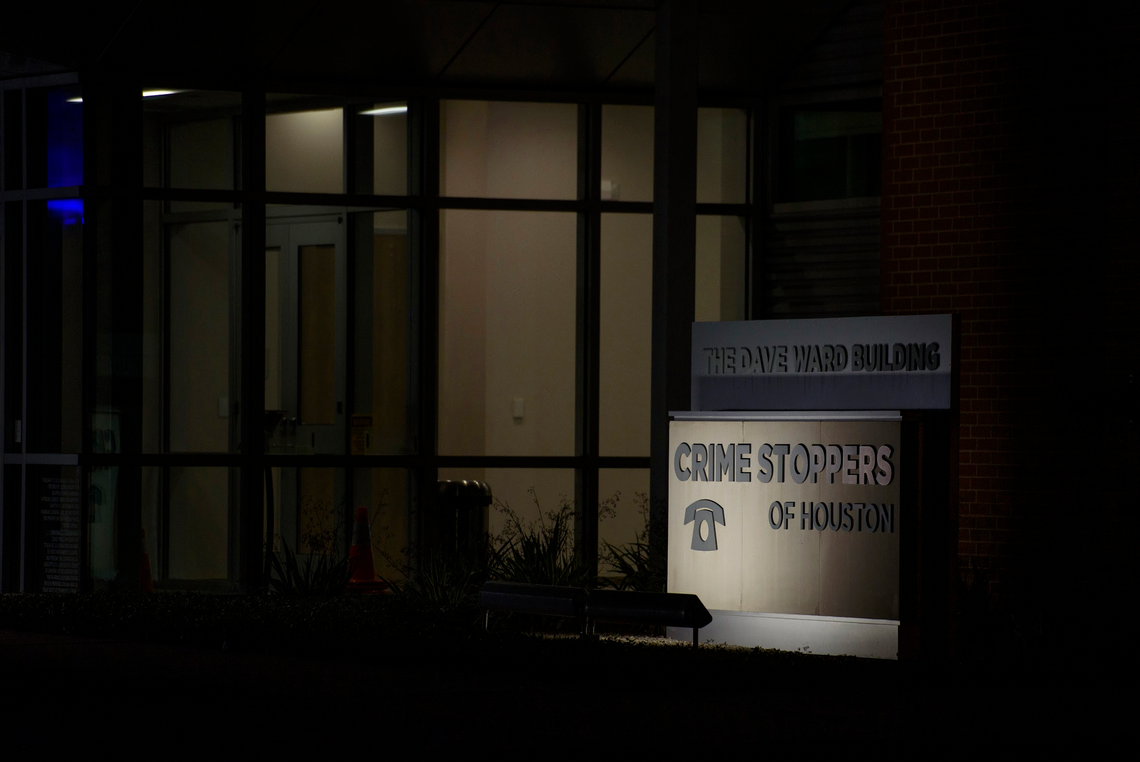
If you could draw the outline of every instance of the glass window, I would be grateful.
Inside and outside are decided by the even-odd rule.
[[[162,536],[159,542],[161,561],[160,578],[175,580],[224,580],[230,578],[230,496],[236,481],[236,473],[230,469],[213,467],[171,467],[169,471],[169,495]]]
[[[144,181],[146,185],[172,188],[233,190],[239,170],[235,163],[235,146],[241,108],[241,94],[236,92],[200,90],[182,90],[160,87],[147,87],[142,91],[144,128]],[[180,211],[204,208],[201,202],[189,205],[184,202],[172,202],[171,211]]]
[[[24,201],[9,201],[0,205],[4,213],[0,219],[0,245],[2,269],[1,276],[5,329],[3,347],[3,371],[0,402],[4,407],[6,425],[2,434],[5,452],[21,452],[24,448],[22,425],[18,431],[16,421],[24,418],[24,394],[25,384],[22,326],[26,293],[24,269]],[[19,505],[19,489],[17,499],[8,505]]]
[[[95,326],[94,405],[92,410],[93,446],[95,452],[158,452],[162,450],[163,344],[163,248],[162,201],[143,201],[142,261],[116,262],[117,257],[131,254],[130,249],[117,249],[101,240],[96,252],[94,322]],[[94,208],[109,219],[114,202],[100,201]]]
[[[362,110],[357,110],[358,116],[368,120],[360,137],[365,141],[371,137],[371,145],[364,144],[362,154],[370,149],[372,158],[371,187],[365,182],[359,183],[356,191],[360,193],[374,193],[380,195],[403,195],[407,193],[408,152],[407,147],[407,105],[405,101],[375,103]]]
[[[265,409],[278,418],[266,420],[270,451],[297,454],[342,453],[344,445],[347,333],[347,239],[345,214],[305,215],[303,210],[290,207],[274,207],[266,228],[266,366]]]
[[[9,191],[23,188],[23,169],[25,157],[23,147],[23,107],[24,91],[19,89],[0,91],[2,110],[0,114],[0,141],[0,186]]]
[[[351,521],[345,499],[346,490],[344,469],[304,467],[296,468],[282,467],[272,469],[274,498],[274,546],[280,553],[285,547],[300,556],[319,555],[343,556],[348,546]]]
[[[573,455],[575,430],[576,274],[576,216],[566,213],[447,210],[441,214],[440,309],[439,444],[441,454],[490,455]]]
[[[881,154],[882,113],[881,98],[847,102],[787,106],[780,113],[780,137],[782,145],[776,201],[791,202],[880,196],[881,192]]]
[[[638,548],[636,543],[648,543],[648,511],[649,469],[601,469],[598,476],[599,524],[599,575],[604,576],[618,576],[622,573],[620,563],[615,564],[615,555],[630,561],[643,553],[644,548]],[[640,580],[630,583],[640,584]]]
[[[167,229],[169,305],[168,309],[169,449],[174,452],[205,451],[225,452],[232,448],[231,429],[236,432],[236,418],[232,419],[231,389],[235,387],[231,372],[231,339],[234,329],[231,320],[231,225],[223,221],[168,225]]]
[[[601,219],[601,236],[599,386],[599,438],[600,454],[610,456],[647,456],[649,452],[651,365],[652,267],[652,216],[647,214],[602,214]]]
[[[574,200],[577,194],[577,105],[570,104],[464,101],[442,101],[440,130],[441,168],[440,187],[443,196]]]
[[[28,89],[26,93],[26,127],[24,131],[26,140],[27,184],[29,188],[53,188],[83,185],[83,101],[81,88],[76,85],[61,87]]]
[[[351,286],[354,290],[356,315],[354,367],[355,375],[350,441],[353,454],[406,454],[414,452],[415,410],[412,401],[416,383],[413,333],[418,325],[412,288],[414,273],[410,263],[407,230],[407,213],[403,211],[353,213],[349,215],[350,231],[356,246]]]
[[[83,287],[82,280],[84,253],[83,248],[84,206],[80,199],[28,201],[27,303],[27,419],[22,422],[28,452],[79,452],[81,444],[82,412],[80,407],[82,398]]]
[[[697,152],[697,203],[743,203],[747,201],[746,195],[748,128],[747,112],[739,109],[715,108],[699,108],[698,113]]]
[[[529,529],[542,520],[548,522],[561,511],[569,516],[569,533],[572,548],[574,527],[573,522],[575,475],[572,469],[449,468],[439,470],[439,480],[475,479],[487,483],[491,489],[493,500],[489,513],[489,524],[492,541],[499,545],[513,525]]]
[[[89,468],[86,497],[88,501],[87,550],[88,574],[96,591],[114,588],[122,570],[137,560],[122,552],[120,534],[126,526],[119,509],[137,500],[141,503],[141,549],[143,554],[140,580],[145,587],[148,573],[152,584],[162,577],[163,548],[162,544],[166,523],[162,490],[162,469],[155,467],[132,469],[111,465],[102,465]],[[99,440],[112,436],[115,432],[107,428],[110,421],[97,419],[95,435],[97,452],[100,448]],[[138,487],[142,492],[137,494],[135,485],[128,481],[139,477]],[[102,451],[118,452],[108,447]]]
[[[697,215],[696,228],[695,321],[729,321],[746,319],[746,300],[747,290],[745,238],[745,219],[740,217]]]
[[[386,580],[401,579],[409,567],[409,549],[412,543],[409,520],[412,510],[409,472],[403,469],[387,468],[355,469],[353,485],[353,505],[355,509],[366,507],[372,544],[374,569],[377,575]]]
[[[338,194],[345,192],[344,175],[344,109],[339,106],[329,108],[317,106],[294,110],[284,96],[271,95],[267,98],[271,112],[266,117],[266,189],[270,191],[303,192]]]
[[[649,106],[604,105],[602,111],[601,200],[628,201],[653,201],[654,109]]]

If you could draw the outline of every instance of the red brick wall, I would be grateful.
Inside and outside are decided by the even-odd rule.
[[[1140,113],[1133,71],[1140,69],[1140,25],[1133,3],[1089,4],[1059,15],[1038,4],[1000,1],[888,0],[885,11],[881,304],[884,314],[958,313],[961,327],[958,552],[961,569],[982,569],[997,594],[1064,589],[1079,597],[1082,574],[1118,574],[1130,550],[1121,538],[1135,527],[1134,513],[1122,505],[1140,486],[1135,419],[1140,321],[1136,306],[1140,276]]]

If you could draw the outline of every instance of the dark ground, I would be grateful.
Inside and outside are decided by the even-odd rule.
[[[146,754],[157,759],[241,754],[298,756],[358,753],[381,756],[390,751],[541,751],[559,757],[582,752],[603,754],[609,749],[656,753],[731,747],[763,750],[771,744],[909,739],[931,740],[964,746],[1007,740],[1026,750],[1061,739],[1083,739],[1091,751],[1132,727],[1124,714],[1131,700],[1109,698],[1123,674],[1109,677],[1074,664],[941,666],[820,657],[750,657],[746,651],[694,654],[688,649],[560,641],[514,651],[475,652],[469,665],[432,666],[423,654],[369,654],[330,660],[0,630],[1,759],[56,758],[63,752],[94,752],[97,757]]]

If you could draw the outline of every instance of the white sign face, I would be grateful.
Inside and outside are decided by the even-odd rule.
[[[902,522],[899,485],[901,448],[899,423],[884,421],[675,421],[670,424],[670,455],[668,592],[696,593],[708,609],[880,619],[899,619],[899,534]]]
[[[756,410],[851,410],[948,409],[951,401],[952,315],[922,315],[912,316],[693,323],[691,365],[693,411]]]

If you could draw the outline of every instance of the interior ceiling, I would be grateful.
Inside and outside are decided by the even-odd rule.
[[[520,89],[607,90],[643,91],[653,87],[656,0],[518,0],[507,2],[461,0],[281,0],[269,5],[201,0],[192,4],[165,0],[102,0],[60,13],[59,6],[25,3],[4,9],[0,26],[0,77],[26,76],[54,71],[101,69],[130,71],[150,77],[206,77],[224,79]],[[699,21],[699,84],[704,92],[756,93],[769,89],[852,0],[800,0],[780,4],[750,0],[703,0]]]

